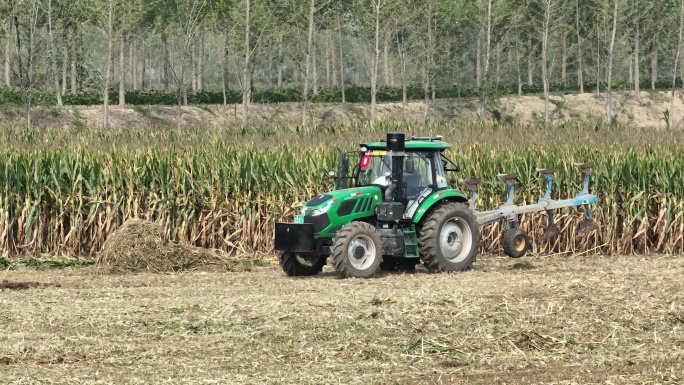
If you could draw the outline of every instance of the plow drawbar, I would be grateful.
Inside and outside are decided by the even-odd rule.
[[[513,202],[515,183],[520,175],[516,173],[497,175],[505,181],[509,189],[507,201],[495,210],[479,211],[476,206],[479,179],[459,179],[461,183],[466,185],[471,193],[470,208],[475,215],[479,224],[485,226],[493,224],[503,219],[507,221],[507,230],[502,243],[505,254],[513,258],[520,258],[529,250],[531,241],[527,233],[522,229],[518,227],[517,215],[522,214],[546,211],[548,222],[548,226],[542,236],[542,241],[549,241],[561,232],[555,224],[552,210],[574,207],[583,206],[585,211],[585,218],[577,233],[581,236],[586,235],[598,228],[594,221],[590,205],[596,203],[597,196],[589,193],[589,184],[594,163],[574,163],[574,167],[578,167],[583,177],[583,188],[574,198],[559,200],[551,200],[551,191],[556,168],[535,169],[546,179],[547,185],[545,194],[537,203],[526,205],[517,205]]]

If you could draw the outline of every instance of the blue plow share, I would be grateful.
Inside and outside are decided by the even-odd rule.
[[[485,211],[479,211],[476,206],[479,179],[461,179],[460,182],[466,185],[471,192],[470,208],[474,213],[479,224],[485,226],[496,223],[503,218],[507,221],[507,231],[503,241],[504,254],[514,258],[522,257],[530,248],[530,237],[518,226],[517,219],[518,214],[546,211],[549,225],[542,236],[542,241],[549,241],[560,233],[554,222],[552,210],[574,207],[583,206],[585,210],[585,218],[577,233],[581,236],[586,235],[599,228],[593,220],[590,205],[596,203],[597,196],[589,193],[589,186],[593,163],[573,163],[582,173],[584,181],[583,189],[574,198],[559,200],[551,200],[551,191],[556,168],[535,169],[546,178],[547,186],[545,194],[537,203],[519,206],[513,202],[515,184],[520,174],[498,174],[506,183],[509,189],[507,201],[496,209]]]

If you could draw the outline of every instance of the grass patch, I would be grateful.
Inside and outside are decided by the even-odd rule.
[[[43,269],[56,269],[75,268],[91,266],[95,264],[95,259],[77,259],[64,257],[53,259],[39,259],[31,257],[19,258],[14,258],[0,257],[0,270],[14,270],[20,267],[24,267],[42,270]]]

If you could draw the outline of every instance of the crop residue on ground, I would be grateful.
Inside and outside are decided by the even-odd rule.
[[[682,383],[684,375],[684,257],[614,257],[525,258],[524,262],[484,255],[470,272],[451,274],[383,274],[370,280],[338,279],[327,268],[322,275],[303,279],[288,278],[276,267],[249,272],[192,272],[157,274],[146,273],[93,276],[83,270],[38,271],[24,268],[0,273],[0,279],[12,282],[53,281],[56,275],[66,289],[3,291],[0,295],[0,366],[5,382],[78,383],[251,383],[384,383],[462,383],[466,384],[517,383]]]

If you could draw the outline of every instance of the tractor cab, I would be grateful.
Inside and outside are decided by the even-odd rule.
[[[404,142],[399,173],[395,176],[399,183],[398,188],[394,190],[396,200],[402,203],[406,209],[406,214],[410,216],[415,210],[419,198],[424,197],[434,192],[448,188],[446,171],[459,171],[452,161],[442,153],[452,145],[442,141],[442,136],[430,137],[417,137],[413,136]],[[351,176],[347,177],[348,160],[340,151],[340,163],[338,180],[345,178],[352,179],[354,187],[373,186],[380,187],[384,194],[392,184],[393,167],[392,148],[388,151],[387,139],[376,142],[361,143],[360,159]],[[338,189],[349,187],[347,182],[338,185]]]

